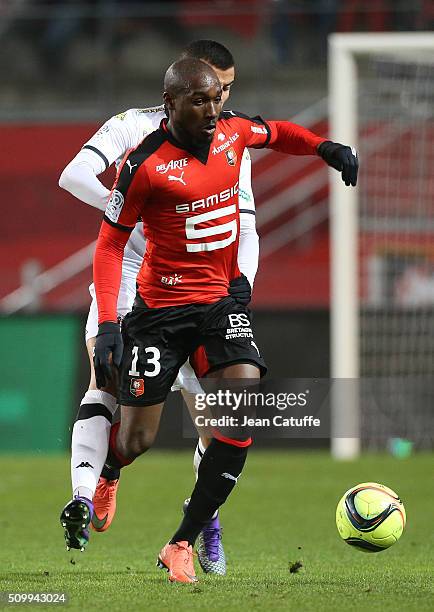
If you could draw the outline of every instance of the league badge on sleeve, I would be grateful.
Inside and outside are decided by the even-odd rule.
[[[130,392],[134,397],[138,397],[144,394],[144,380],[140,378],[140,379],[135,378],[131,380],[130,387]]]
[[[116,189],[114,189],[111,194],[109,201],[106,208],[105,213],[106,217],[112,222],[117,223],[123,207],[124,203],[124,197],[122,193]]]

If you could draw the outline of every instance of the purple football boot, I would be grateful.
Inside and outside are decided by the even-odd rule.
[[[222,575],[226,575],[226,560],[222,540],[222,529],[220,525],[219,517],[217,511],[217,515],[208,522],[199,535],[196,545],[197,554],[200,565],[203,571],[209,574]],[[184,513],[188,505],[189,498],[184,503]]]
[[[92,503],[88,498],[75,496],[64,508],[60,516],[60,520],[61,524],[64,529],[64,534],[67,550],[73,548],[84,552],[89,540],[89,526],[94,510]]]

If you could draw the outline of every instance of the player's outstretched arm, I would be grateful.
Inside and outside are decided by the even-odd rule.
[[[237,117],[240,127],[244,134],[246,146],[257,148],[266,147],[284,153],[298,155],[320,155],[328,165],[341,172],[343,180],[347,186],[355,186],[357,182],[358,168],[358,161],[355,149],[339,143],[335,143],[317,135],[306,128],[288,121],[264,121],[259,117],[251,118],[232,112],[233,115]]]
[[[317,154],[330,166],[341,173],[345,185],[355,187],[357,183],[357,177],[359,166],[356,150],[353,148],[321,137],[300,125],[286,121],[269,121],[268,124],[271,128],[270,148],[287,153],[294,153],[297,155],[312,155]]]
[[[318,154],[329,165],[341,173],[342,179],[347,186],[356,186],[357,182],[358,168],[358,161],[356,152],[354,148],[327,140],[315,134],[309,130],[299,125],[284,121],[270,121],[266,123],[270,130],[270,139],[268,147],[281,152],[302,155],[311,154]]]

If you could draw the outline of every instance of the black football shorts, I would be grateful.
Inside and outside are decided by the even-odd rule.
[[[143,406],[158,404],[165,400],[177,376],[178,371],[188,358],[198,378],[204,377],[210,372],[236,363],[250,363],[259,367],[262,377],[266,372],[266,365],[260,354],[251,329],[251,313],[247,307],[237,303],[229,296],[213,304],[195,304],[161,308],[149,308],[138,294],[132,311],[125,316],[122,325],[124,349],[120,372],[119,400],[122,405]]]

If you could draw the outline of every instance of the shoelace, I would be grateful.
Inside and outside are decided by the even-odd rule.
[[[221,528],[209,527],[205,527],[203,530],[203,534],[204,542],[207,554],[208,557],[213,556],[218,556],[219,550],[219,542],[221,538]]]
[[[197,555],[196,554],[195,552],[191,550],[188,547],[180,546],[177,542],[176,545],[178,548],[179,549],[184,550],[189,554],[185,557],[184,562],[186,564],[188,564],[191,558],[192,558]]]
[[[108,485],[109,493],[112,494],[116,489],[116,487],[117,481],[110,481],[110,484]]]
[[[111,500],[111,499],[115,493],[116,489],[116,485],[117,481],[115,480],[111,481],[107,481],[107,485],[106,490],[107,491],[109,500]]]

